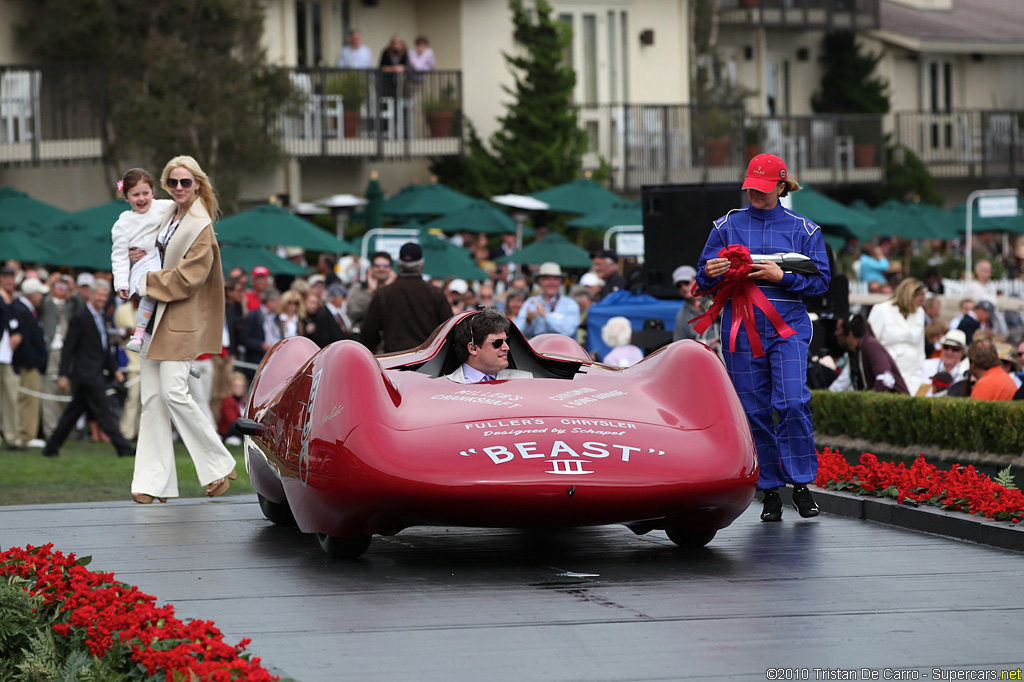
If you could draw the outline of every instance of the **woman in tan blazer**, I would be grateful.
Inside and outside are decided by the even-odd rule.
[[[200,483],[205,486],[207,496],[218,496],[229,490],[229,479],[236,479],[234,459],[224,446],[211,423],[191,397],[188,389],[189,363],[200,354],[221,352],[224,309],[224,287],[220,252],[213,228],[213,217],[218,214],[218,204],[209,179],[192,156],[178,156],[166,164],[160,182],[176,203],[165,214],[156,245],[162,253],[163,269],[148,273],[140,285],[139,294],[157,299],[158,304],[141,362],[142,411],[132,488],[132,500],[143,504],[178,496],[171,427],[172,421],[194,462]]]

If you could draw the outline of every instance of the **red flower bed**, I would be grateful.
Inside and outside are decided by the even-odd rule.
[[[1024,494],[1019,489],[1007,487],[976,471],[974,467],[955,464],[948,470],[939,470],[920,455],[908,469],[904,463],[880,462],[875,455],[868,453],[862,454],[859,465],[852,465],[836,450],[826,448],[818,453],[819,466],[816,484],[827,489],[853,492],[859,494],[894,498],[901,503],[907,500],[933,505],[945,510],[962,511],[995,519],[1019,523],[1024,517]]]
[[[27,594],[41,598],[47,611],[52,611],[52,631],[65,644],[82,644],[95,658],[123,658],[127,668],[142,668],[147,675],[173,682],[181,680],[269,682],[280,679],[270,675],[260,664],[260,658],[250,658],[244,651],[250,640],[244,639],[235,647],[225,643],[221,632],[209,621],[193,620],[187,623],[175,618],[172,605],[156,606],[154,598],[125,583],[115,582],[112,573],[93,572],[85,569],[88,559],[77,560],[74,554],[64,555],[48,544],[41,547],[12,548],[0,554],[0,576],[23,588]]]

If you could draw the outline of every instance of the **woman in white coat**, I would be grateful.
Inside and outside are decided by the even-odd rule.
[[[872,307],[868,321],[877,340],[885,347],[896,363],[911,395],[915,395],[923,381],[922,369],[924,360],[925,316],[922,306],[926,295],[926,287],[916,278],[905,278],[895,289],[891,299]]]

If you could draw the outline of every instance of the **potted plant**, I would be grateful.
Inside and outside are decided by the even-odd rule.
[[[460,110],[460,105],[455,95],[455,88],[451,83],[442,88],[438,97],[429,99],[424,102],[424,110],[431,136],[436,138],[443,137],[451,137],[453,133],[455,114]]]
[[[759,153],[763,136],[763,126],[759,123],[747,123],[744,128],[745,161],[748,161]]]
[[[331,95],[342,95],[344,137],[353,138],[357,136],[359,126],[362,114],[361,110],[368,96],[368,90],[367,73],[360,71],[346,71],[329,77],[325,86],[325,93]]]
[[[705,159],[708,166],[724,166],[728,164],[734,118],[732,109],[723,109],[717,105],[703,111],[701,116],[704,135]]]
[[[854,166],[860,168],[879,166],[878,150],[881,133],[881,124],[877,117],[869,117],[861,116],[850,122],[849,127],[853,141],[853,156]]]

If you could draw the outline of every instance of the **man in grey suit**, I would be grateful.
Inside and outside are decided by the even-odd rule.
[[[488,308],[461,321],[452,332],[454,347],[458,358],[462,361],[462,365],[446,377],[451,381],[468,384],[507,379],[532,378],[532,373],[508,368],[508,331],[510,323],[507,317],[496,309]]]

